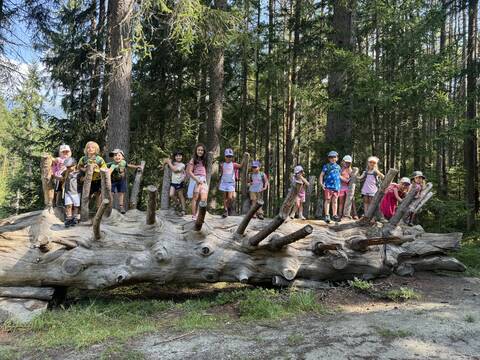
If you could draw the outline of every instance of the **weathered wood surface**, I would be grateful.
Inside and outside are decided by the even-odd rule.
[[[157,205],[158,191],[156,187],[150,184],[147,188],[148,195],[147,210],[147,214],[146,221],[147,225],[151,225],[155,224],[156,220],[156,213]]]
[[[113,209],[111,217],[103,217],[101,222],[102,236],[100,240],[93,240],[91,226],[80,225],[75,227],[65,228],[62,221],[55,212],[44,210],[20,215],[0,221],[0,286],[62,286],[95,289],[140,282],[168,283],[233,282],[239,281],[254,284],[271,284],[274,277],[305,283],[358,278],[369,279],[394,273],[409,274],[419,270],[444,270],[462,271],[466,268],[459,262],[448,255],[448,251],[458,249],[462,234],[437,234],[425,233],[421,227],[396,226],[392,236],[412,240],[404,243],[373,244],[363,251],[358,251],[348,246],[351,239],[364,239],[382,236],[382,224],[377,223],[373,226],[361,226],[337,231],[320,221],[284,221],[271,233],[270,238],[283,238],[309,225],[314,229],[308,236],[276,249],[271,247],[269,239],[252,247],[248,240],[269,225],[263,221],[252,218],[243,235],[235,234],[242,217],[232,216],[226,219],[206,213],[200,232],[194,230],[195,222],[188,217],[177,217],[172,210],[157,212],[157,222],[154,226],[146,224],[146,213],[131,209],[125,216]],[[48,252],[42,252],[37,244],[46,238],[50,239]],[[78,246],[69,248],[57,242],[68,242]],[[334,244],[329,249],[326,244]]]
[[[397,175],[399,171],[395,169],[389,169],[389,170],[379,187],[379,188],[372,201],[362,221],[367,222],[374,218],[379,208],[381,202],[389,185],[391,184],[393,180]]]
[[[130,199],[129,204],[129,209],[136,209],[138,204],[138,200],[141,187],[141,183],[145,166],[145,161],[141,161],[140,164],[140,169],[136,170],[134,182],[132,187]]]
[[[313,176],[309,176],[308,183],[309,181],[309,185],[306,189],[306,193],[305,202],[303,208],[303,215],[306,219],[310,218],[310,214],[313,212],[311,210],[314,197],[314,191],[315,187],[316,177],[312,175]]]
[[[91,185],[94,169],[94,164],[87,164],[86,170],[83,183],[81,202],[81,211],[80,209],[81,217],[81,221],[84,222],[88,221],[89,217],[89,207],[90,193]]]
[[[101,237],[100,225],[103,216],[110,204],[110,201],[107,199],[103,199],[102,202],[95,215],[92,222],[93,231],[95,240],[99,240]]]
[[[106,199],[109,200],[109,204],[105,212],[105,216],[110,216],[112,210],[113,202],[112,188],[111,181],[111,174],[109,169],[100,169],[101,179],[101,186],[102,200]]]
[[[41,173],[42,187],[44,199],[44,204],[46,208],[51,208],[53,205],[54,190],[53,187],[52,171],[51,169],[53,160],[51,156],[47,154],[43,154],[41,162]]]
[[[26,286],[28,287],[0,287],[0,297],[16,298],[45,300],[47,301],[52,299],[54,294],[54,288],[48,287],[32,287]]]
[[[164,164],[163,169],[163,175],[162,182],[161,195],[160,208],[163,210],[167,210],[169,207],[170,197],[170,193],[171,179],[172,171],[168,164]]]
[[[350,181],[348,185],[348,191],[346,195],[344,206],[343,215],[346,218],[351,218],[352,203],[353,204],[354,203],[354,199],[356,187],[357,178],[359,171],[360,170],[356,167],[355,166],[352,170]]]

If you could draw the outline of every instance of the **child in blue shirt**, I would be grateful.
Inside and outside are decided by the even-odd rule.
[[[328,163],[323,166],[319,179],[319,183],[323,190],[324,198],[324,204],[325,222],[330,223],[330,205],[332,209],[333,220],[339,223],[340,219],[337,214],[339,192],[341,185],[341,178],[340,180],[341,169],[337,162],[338,158],[338,154],[335,150],[328,153]]]

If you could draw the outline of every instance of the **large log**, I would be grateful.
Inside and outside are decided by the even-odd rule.
[[[131,210],[124,215],[113,210],[111,217],[103,217],[101,221],[102,237],[100,241],[91,241],[92,231],[89,226],[63,227],[63,221],[53,212],[45,210],[12,217],[0,222],[0,286],[57,286],[96,289],[134,283],[149,282],[161,284],[216,282],[246,282],[252,284],[271,284],[275,277],[306,284],[330,280],[334,281],[358,278],[369,279],[394,273],[410,274],[417,270],[440,270],[461,271],[465,269],[461,263],[449,256],[449,251],[458,249],[462,234],[436,234],[426,233],[419,227],[396,226],[395,234],[401,241],[372,239],[374,233],[382,234],[382,224],[378,223],[371,227],[361,226],[343,231],[334,231],[320,223],[313,221],[308,223],[313,229],[310,235],[278,248],[267,242],[253,246],[247,241],[263,230],[263,221],[252,221],[241,238],[235,231],[242,219],[236,215],[223,219],[218,216],[208,215],[208,227],[203,224],[202,231],[197,231],[189,218],[176,216],[172,210],[157,212],[157,226],[145,226],[147,213],[137,210]],[[285,239],[306,226],[305,222],[294,220],[286,222],[281,223],[272,233],[271,239]],[[348,245],[353,233],[355,237],[375,242],[373,246],[360,247],[360,252]],[[49,238],[49,250],[43,253],[38,244]],[[286,205],[281,214],[289,210]],[[402,244],[406,238],[411,241]]]

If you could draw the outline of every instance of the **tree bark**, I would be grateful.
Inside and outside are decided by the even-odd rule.
[[[81,221],[83,222],[88,221],[89,215],[89,209],[90,191],[91,185],[94,169],[94,165],[92,164],[88,164],[83,183],[81,203]]]
[[[131,88],[132,57],[131,40],[132,29],[131,26],[131,18],[133,11],[134,0],[109,0],[108,5],[108,13],[109,35],[110,56],[112,60],[108,89],[109,96],[108,101],[109,110],[107,126],[107,152],[116,148],[121,148],[128,157],[129,151],[130,128]]]
[[[96,289],[143,282],[162,284],[196,283],[225,281],[234,282],[240,281],[255,284],[272,283],[272,279],[277,276],[290,280],[314,281],[333,280],[343,280],[357,278],[368,279],[400,272],[410,274],[416,270],[443,270],[464,271],[465,267],[461,263],[449,256],[448,251],[459,249],[462,233],[434,234],[426,233],[418,227],[396,227],[396,237],[405,242],[401,245],[389,240],[384,241],[368,239],[381,236],[382,226],[378,223],[371,227],[357,227],[340,231],[336,231],[314,221],[309,222],[314,231],[307,237],[300,239],[277,250],[273,249],[268,242],[251,247],[248,240],[266,225],[258,220],[251,224],[243,237],[226,230],[238,226],[242,219],[233,215],[224,220],[216,217],[206,217],[203,231],[195,231],[188,217],[180,218],[170,211],[160,211],[157,218],[159,224],[154,227],[146,227],[146,213],[133,209],[125,215],[115,212],[108,218],[102,218],[102,239],[93,242],[90,227],[63,228],[61,219],[55,213],[44,210],[19,215],[4,220],[0,229],[0,286],[65,286],[86,289]],[[272,236],[281,238],[296,232],[304,226],[301,222],[291,221],[283,224]],[[43,254],[36,245],[42,235],[51,239],[51,249]],[[322,252],[318,251],[318,241],[334,245]],[[57,243],[67,240],[79,246],[66,247]],[[353,235],[357,239],[355,246],[349,242]],[[358,244],[362,251],[354,250]]]
[[[144,168],[146,163],[144,162],[146,161],[141,161],[140,165],[140,169],[136,170],[134,182],[132,188],[129,205],[129,209],[136,209],[138,204],[138,200],[139,196],[141,183],[143,175]]]
[[[164,172],[162,181],[161,198],[161,202],[160,207],[162,210],[166,210],[169,208],[170,192],[171,174],[171,170],[169,166],[165,164],[164,167]]]

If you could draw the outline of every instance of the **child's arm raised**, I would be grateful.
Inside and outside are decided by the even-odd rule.
[[[359,176],[357,176],[357,180],[361,181],[362,180],[364,179],[366,175],[366,171],[363,171],[361,175]]]
[[[306,179],[307,178],[304,178],[301,174],[299,178],[303,184],[308,187],[310,184]]]
[[[166,159],[164,163],[169,166],[170,169],[174,172],[179,172],[182,170],[179,170],[176,166],[175,167],[172,163],[171,159]]]
[[[266,191],[269,187],[270,183],[269,185],[269,180],[267,174],[264,173],[263,175],[264,185],[262,189],[262,191]]]
[[[377,175],[378,176],[382,179],[384,179],[385,175],[382,173],[377,169],[375,171]]]
[[[130,169],[134,169],[136,170],[141,169],[141,165],[131,164],[129,164],[131,163],[127,164],[127,167]]]

